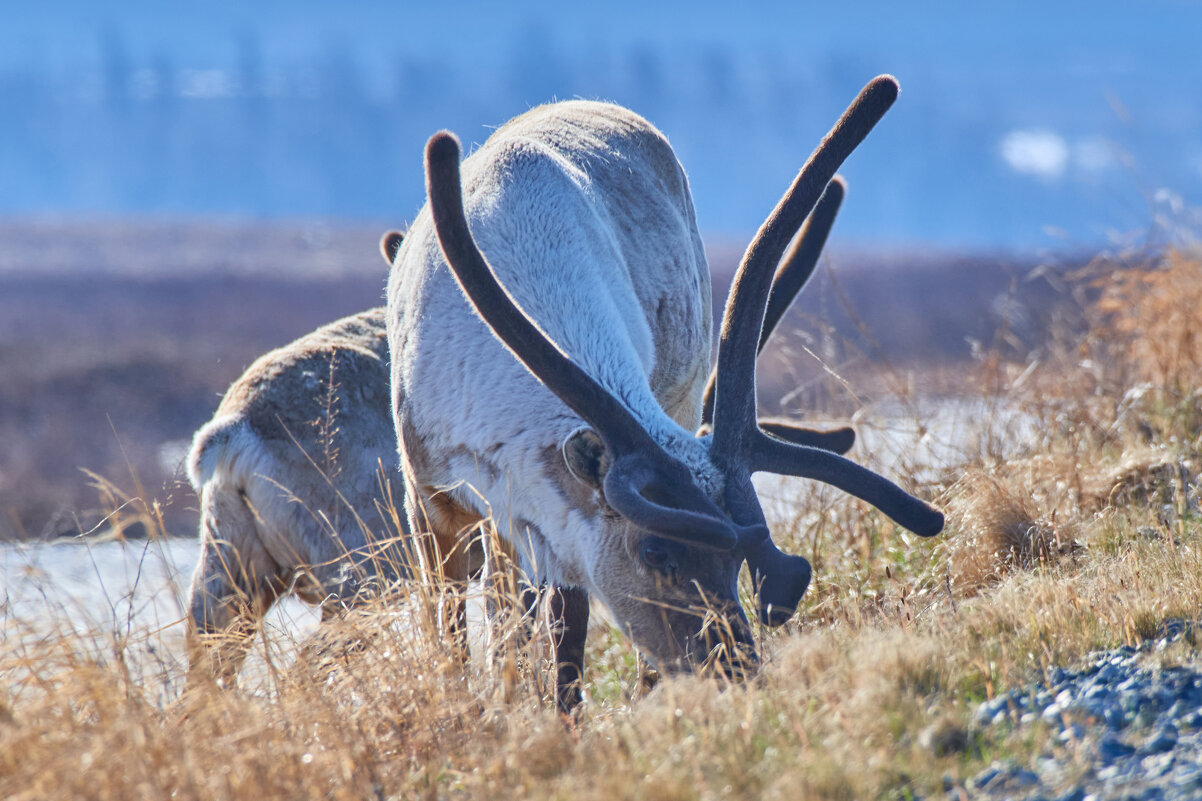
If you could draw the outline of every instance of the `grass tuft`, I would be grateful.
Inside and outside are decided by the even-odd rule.
[[[953,587],[965,594],[974,594],[1012,571],[1052,565],[1082,549],[1064,525],[1059,525],[1038,509],[1030,489],[1015,481],[1007,482],[987,473],[975,472],[966,476],[950,490],[948,527],[951,534],[946,541],[946,557]]]

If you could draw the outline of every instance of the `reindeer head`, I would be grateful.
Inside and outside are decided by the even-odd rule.
[[[899,88],[890,76],[871,81],[819,145],[747,249],[734,280],[724,316],[712,403],[712,431],[666,447],[654,439],[624,404],[564,354],[506,292],[472,239],[463,210],[458,141],[447,131],[432,136],[426,148],[427,189],[438,238],[447,263],[478,314],[524,365],[586,423],[562,443],[568,478],[594,494],[597,521],[588,570],[608,606],[628,633],[665,669],[696,667],[712,658],[726,671],[738,674],[754,664],[755,651],[747,621],[736,595],[737,576],[745,560],[758,590],[758,612],[763,623],[780,624],[792,616],[811,578],[807,560],[784,554],[773,544],[751,476],[758,470],[810,478],[829,483],[872,504],[913,532],[928,537],[942,530],[943,514],[884,478],[831,452],[840,448],[780,429],[766,434],[756,419],[755,366],[776,265],[845,160],[895,100]]]

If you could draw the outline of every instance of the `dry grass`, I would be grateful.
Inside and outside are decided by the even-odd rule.
[[[1065,527],[1042,517],[1031,489],[1018,482],[1007,482],[984,471],[967,474],[949,493],[949,526],[957,535],[945,542],[949,576],[953,589],[963,593],[974,593],[1012,571],[1054,563],[1081,548]]]
[[[634,652],[616,632],[599,625],[590,639],[587,703],[575,728],[567,729],[554,712],[544,639],[536,639],[521,662],[478,648],[467,665],[446,646],[430,582],[410,587],[407,602],[364,609],[305,643],[300,659],[276,658],[258,684],[236,692],[178,695],[180,665],[111,629],[46,635],[6,613],[0,648],[0,797],[82,799],[466,798],[855,799],[938,795],[944,775],[961,781],[1000,755],[1026,761],[1055,745],[1041,728],[976,730],[971,722],[976,703],[1099,648],[1143,642],[1168,618],[1194,618],[1202,602],[1202,526],[1193,497],[1202,417],[1185,412],[1202,377],[1198,318],[1172,305],[1202,292],[1202,262],[1174,253],[1158,269],[1172,274],[1173,292],[1162,292],[1159,274],[1116,275],[1094,291],[1088,311],[1100,316],[1094,335],[1019,364],[995,357],[981,363],[985,405],[1027,420],[1025,445],[986,433],[986,419],[956,434],[973,447],[922,472],[923,490],[949,509],[948,532],[936,542],[916,541],[869,508],[815,487],[765,485],[778,540],[813,559],[816,580],[795,623],[760,635],[766,665],[754,682],[730,686],[696,678],[666,679],[647,697],[630,702],[637,684]],[[912,471],[882,451],[864,454],[903,475]],[[925,422],[906,428],[920,445],[937,435]],[[1192,647],[1181,645],[1155,658],[1195,659]]]

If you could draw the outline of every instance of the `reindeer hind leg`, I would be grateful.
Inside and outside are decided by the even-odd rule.
[[[249,650],[250,642],[259,630],[263,617],[285,588],[277,568],[259,547],[255,517],[241,493],[228,487],[209,485],[202,493],[201,549],[199,562],[191,584],[186,638],[189,664],[187,687],[211,680],[224,687],[232,687]]]

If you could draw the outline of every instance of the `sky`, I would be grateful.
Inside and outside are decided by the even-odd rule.
[[[482,142],[492,128],[535,104],[575,96],[615,100],[636,109],[666,132],[690,176],[702,229],[710,237],[740,239],[750,234],[837,115],[869,78],[887,71],[902,82],[902,98],[844,168],[851,187],[834,238],[847,246],[1017,250],[1070,249],[1195,236],[1202,199],[1202,65],[1196,41],[1202,28],[1202,3],[1170,0],[980,4],[942,2],[752,3],[612,1],[603,5],[542,2],[339,3],[295,2],[2,2],[0,12],[0,104],[9,123],[0,128],[0,215],[12,217],[214,217],[248,219],[329,218],[404,224],[422,203],[421,147],[432,132],[451,127],[467,142]]]

